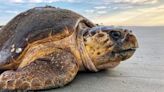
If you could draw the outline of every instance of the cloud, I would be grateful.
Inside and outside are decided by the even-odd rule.
[[[98,14],[106,14],[108,12],[104,10],[102,11],[97,11]]]
[[[76,2],[73,0],[10,0],[11,3],[47,3],[60,2]]]
[[[162,21],[164,18],[164,2],[163,4],[162,0],[100,0],[86,0],[84,3],[84,0],[2,0],[2,4],[0,7],[1,8],[0,13],[1,11],[1,16],[3,16],[4,17],[0,19],[2,24],[2,21],[7,21],[7,19],[9,19],[20,12],[30,8],[32,7],[36,7],[38,5],[40,6],[44,4],[45,2],[45,4],[54,3],[50,5],[55,5],[55,2],[61,2],[58,7],[62,7],[78,11],[80,13],[86,17],[90,19],[96,23],[103,23],[107,25],[164,25],[164,21]],[[79,5],[72,6],[72,4],[64,6],[65,4],[64,5],[65,1],[67,3],[74,3],[78,2]],[[18,4],[16,7],[15,4],[19,3]],[[3,5],[3,2],[4,3],[6,4]],[[11,3],[15,3],[13,4],[11,4]]]
[[[96,10],[89,9],[91,10],[85,10],[86,13],[92,13]]]
[[[20,12],[18,11],[17,11],[13,10],[15,11],[7,10],[3,12],[13,14],[18,14]]]
[[[101,2],[98,0],[93,0],[95,1],[90,0],[86,0],[87,2],[92,4],[96,3],[101,4],[99,3],[108,4],[154,4],[159,2],[159,0],[102,0]],[[61,2],[81,2],[81,3],[85,1],[81,0],[8,0],[12,3],[46,3]],[[103,9],[106,8],[102,6],[99,6],[94,8],[100,9],[103,8]]]
[[[126,21],[126,25],[147,25],[151,26],[164,25],[164,20],[163,22],[164,16],[164,5],[162,5],[160,6],[151,8],[143,9],[139,9],[139,11],[143,12],[141,14],[137,15],[134,17],[128,20],[124,21],[125,23]],[[124,22],[120,23],[120,24],[124,24],[122,23]]]
[[[106,9],[108,7],[104,6],[96,6],[93,8],[98,9]]]
[[[3,13],[7,14],[5,13],[10,14],[14,14],[14,15],[19,13],[19,11],[15,10],[2,10],[4,11],[0,10],[0,13]],[[2,18],[2,17],[1,16],[1,18]]]
[[[121,10],[130,9],[134,7],[132,6],[116,6],[112,7],[108,7],[111,9],[116,10]]]
[[[91,10],[86,10],[84,11],[88,14],[93,14],[94,13],[96,15],[106,14],[108,12],[105,10],[95,10],[89,9]]]
[[[103,0],[103,2],[109,3],[122,4],[154,4],[159,2],[159,0]]]
[[[123,25],[127,26],[125,25],[140,26],[151,26],[164,25],[164,20],[163,22],[164,14],[164,5],[160,5],[162,6],[148,8],[136,9],[135,9],[128,11],[123,11],[117,14],[116,14],[109,16],[102,16],[94,20],[96,21],[93,22],[100,23],[104,23],[106,25]]]
[[[8,2],[15,3],[23,3],[25,1],[21,0],[11,0]]]

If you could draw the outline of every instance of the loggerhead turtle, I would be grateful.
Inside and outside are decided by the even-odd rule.
[[[127,59],[132,56],[138,46],[137,40],[133,33],[127,29],[123,29],[107,26],[97,26],[84,17],[74,12],[69,10],[48,6],[44,7],[36,7],[20,14],[10,21],[7,25],[3,27],[0,33],[0,70],[4,71],[0,76],[0,89],[4,89],[13,90],[17,89],[30,90],[35,90],[53,88],[60,87],[65,85],[72,81],[76,75],[78,71],[91,71],[96,72],[103,69],[112,68],[116,67],[120,62]]]

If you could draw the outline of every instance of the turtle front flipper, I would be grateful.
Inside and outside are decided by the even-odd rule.
[[[58,50],[48,55],[38,59],[26,66],[22,68],[18,68],[16,71],[10,70],[6,71],[0,75],[0,89],[17,90],[21,89],[26,90],[36,90],[52,88],[60,87],[65,85],[72,81],[77,73],[79,68],[76,62],[76,58],[69,52],[62,50]]]

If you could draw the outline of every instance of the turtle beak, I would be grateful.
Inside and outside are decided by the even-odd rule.
[[[125,30],[120,30],[119,32],[121,33],[112,33],[111,36],[115,42],[115,46],[112,52],[113,55],[117,55],[122,58],[122,61],[127,59],[131,57],[139,46],[138,47],[138,42],[136,37],[131,31]]]

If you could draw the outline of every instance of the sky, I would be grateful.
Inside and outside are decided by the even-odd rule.
[[[0,25],[4,25],[7,23],[18,14],[31,8],[36,7],[44,6],[49,5],[66,9],[69,9],[81,14],[90,20],[95,23],[106,25],[126,26],[164,26],[164,0],[0,0]]]

